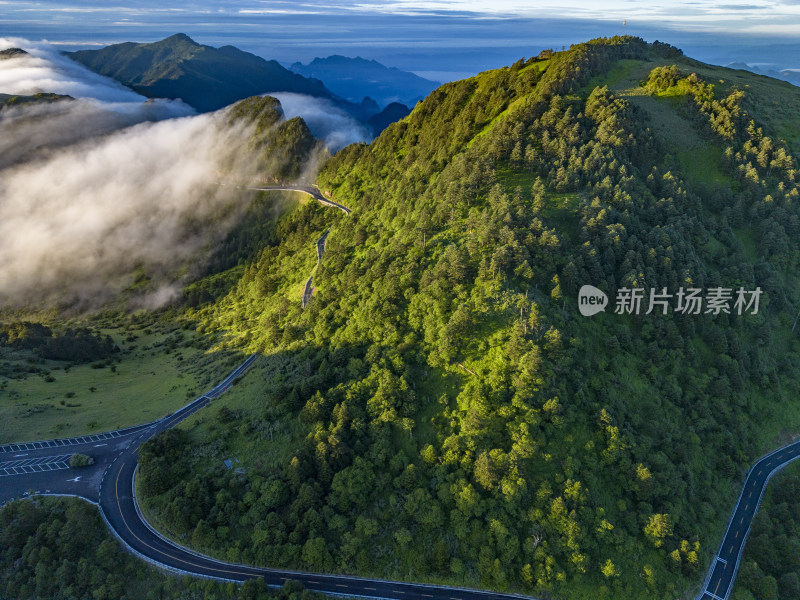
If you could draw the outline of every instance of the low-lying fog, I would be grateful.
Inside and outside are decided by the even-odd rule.
[[[30,54],[0,61],[0,93],[22,95],[46,92],[71,95],[75,101],[18,105],[0,111],[0,307],[71,302],[85,308],[97,306],[132,283],[132,272],[139,270],[155,276],[161,282],[139,301],[151,307],[169,301],[177,294],[190,262],[235,225],[247,197],[230,187],[216,185],[220,179],[246,181],[254,175],[249,157],[242,153],[249,133],[243,125],[231,126],[221,113],[197,115],[181,101],[147,99],[107,78],[96,75],[42,43],[0,38],[0,48],[21,47]],[[309,125],[334,151],[349,142],[364,139],[357,123],[336,109],[292,94],[284,96],[287,118],[298,114],[309,117]]]

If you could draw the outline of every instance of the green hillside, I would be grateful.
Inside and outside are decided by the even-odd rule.
[[[798,171],[800,90],[777,80],[700,64],[667,45],[627,37],[597,40],[442,86],[370,145],[350,145],[325,163],[319,186],[354,211],[349,215],[308,202],[287,214],[253,257],[193,285],[214,290],[197,296],[183,317],[198,322],[198,331],[223,336],[219,348],[235,346],[264,354],[240,384],[211,408],[142,447],[138,483],[146,513],[161,529],[200,551],[238,562],[451,583],[568,599],[692,598],[720,539],[749,462],[800,428],[800,345],[792,325],[800,305]],[[763,290],[758,314],[614,314],[615,295],[619,287]],[[578,312],[577,290],[589,283],[610,295],[610,309],[589,319]],[[301,286],[313,268],[315,291],[307,309],[300,309]],[[330,226],[325,255],[317,268],[314,241]],[[246,473],[227,471],[221,460],[238,457]]]
[[[98,73],[115,79],[146,97],[179,98],[200,111],[210,111],[218,109],[250,96],[280,91],[293,92],[328,98],[333,96],[320,81],[309,79],[285,69],[277,61],[264,59],[231,46],[215,48],[197,43],[184,34],[177,34],[157,42],[144,44],[129,42],[113,45],[97,50],[86,50],[68,53],[69,57]]]

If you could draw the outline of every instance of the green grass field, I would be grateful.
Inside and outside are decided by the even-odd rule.
[[[223,406],[234,413],[246,416],[246,424],[242,430],[229,431],[224,437],[224,444],[205,449],[203,453],[208,465],[234,457],[240,461],[237,465],[256,472],[268,472],[287,463],[305,436],[306,427],[297,420],[282,416],[273,409],[279,400],[270,390],[271,379],[278,377],[287,363],[285,358],[280,355],[260,357],[249,371],[223,396],[213,402],[209,407],[194,414],[181,423],[180,427],[188,431],[193,439],[197,442],[213,438],[209,434],[220,428],[227,428],[218,420],[218,411]]]
[[[197,395],[216,384],[236,361],[219,353],[207,354],[203,347],[205,343],[191,331],[152,328],[135,331],[105,330],[114,339],[121,351],[114,359],[98,363],[80,365],[39,359],[26,352],[0,351],[0,419],[3,423],[0,433],[0,442],[25,441],[86,434],[149,422],[175,410]]]

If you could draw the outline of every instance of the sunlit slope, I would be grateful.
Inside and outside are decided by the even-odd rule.
[[[162,524],[200,550],[249,562],[470,585],[565,598],[671,598],[692,596],[718,543],[748,462],[800,426],[800,349],[792,326],[800,304],[798,190],[791,109],[800,99],[800,90],[750,74],[699,65],[671,47],[630,38],[599,40],[442,86],[371,144],[347,147],[326,163],[319,186],[354,211],[346,219],[317,211],[296,211],[290,224],[292,247],[265,248],[224,298],[196,309],[204,329],[228,331],[231,340],[267,354],[246,392],[224,399],[231,409],[197,416],[199,425],[180,440],[198,449],[193,454],[155,447],[188,483],[148,486],[175,476],[141,466],[149,506]],[[641,306],[640,314],[614,314],[615,292],[624,286],[678,292],[681,287],[762,289],[758,313],[677,314]],[[325,256],[314,274],[315,295],[304,311],[287,291],[314,266],[312,239],[331,224]],[[246,478],[220,475],[222,459],[233,453],[255,458],[279,443],[282,452],[272,461],[248,463]],[[577,293],[587,283],[607,292],[612,302],[605,312],[586,318],[578,312]],[[188,518],[178,508],[184,501],[199,508]]]

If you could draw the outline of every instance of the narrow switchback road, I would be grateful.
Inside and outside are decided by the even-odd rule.
[[[318,265],[321,261],[325,249],[325,242],[330,231],[328,228],[316,242],[317,260]],[[305,308],[313,292],[312,282],[313,276],[312,274],[306,281],[303,292],[301,302],[303,308]]]
[[[296,185],[277,185],[258,187],[245,187],[244,189],[256,191],[293,191],[302,192],[310,195],[322,204],[340,209],[348,216],[352,213],[350,209],[326,197],[316,186]],[[301,299],[302,308],[305,308],[313,293],[313,289],[312,285],[313,275],[306,280]],[[321,260],[325,247],[325,242],[330,231],[328,228],[324,233],[316,242],[316,246],[318,261],[318,265]]]

